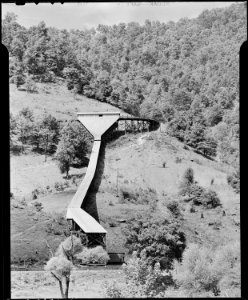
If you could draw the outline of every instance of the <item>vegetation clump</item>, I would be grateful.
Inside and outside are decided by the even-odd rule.
[[[102,264],[106,265],[109,259],[110,259],[105,249],[104,250],[102,246],[96,246],[98,247],[90,248],[84,248],[83,251],[77,254],[77,259],[79,259],[80,260],[82,264]]]
[[[179,188],[179,195],[184,196],[183,200],[189,202],[187,201],[191,201],[194,205],[201,205],[206,208],[216,208],[217,206],[221,206],[221,203],[219,198],[216,192],[210,189],[206,189],[200,186],[195,182],[194,177],[194,173],[192,168],[188,168],[185,172]]]
[[[227,181],[230,186],[234,189],[236,193],[239,193],[240,191],[240,175],[239,171],[237,171],[232,174],[233,175],[228,175],[227,177]]]
[[[225,8],[203,11],[197,18],[180,20],[176,22],[152,22],[148,20],[142,25],[134,22],[108,26],[100,25],[95,29],[66,32],[55,28],[48,27],[42,21],[30,30],[20,25],[15,14],[9,12],[4,16],[2,24],[2,42],[8,49],[10,57],[10,80],[20,87],[30,75],[35,82],[52,82],[56,79],[64,78],[68,89],[74,93],[109,103],[133,115],[154,119],[168,123],[168,132],[207,157],[217,157],[223,162],[227,162],[235,166],[239,158],[239,94],[238,89],[239,67],[238,51],[242,42],[246,40],[246,10],[242,2]],[[221,53],[219,49],[226,49]]]
[[[54,278],[58,281],[62,298],[68,298],[70,279],[71,272],[73,267],[73,260],[74,256],[82,250],[82,246],[80,238],[72,235],[62,242],[54,255],[52,250],[48,244],[52,256],[47,263],[44,268],[45,270],[50,272]],[[62,286],[64,281],[64,287]]]
[[[67,178],[69,177],[69,173],[70,167],[80,167],[84,166],[87,162],[86,155],[88,152],[91,144],[91,140],[85,129],[79,123],[75,121],[75,122],[66,123],[61,131],[61,136],[55,156],[58,162],[58,166],[62,174],[65,173]]]
[[[174,267],[172,272],[173,278],[178,288],[184,291],[187,296],[192,297],[201,295],[203,292],[207,296],[229,296],[229,297],[240,294],[240,248],[238,243],[231,243],[224,246],[221,246],[215,250],[194,244],[190,244],[185,250],[181,262],[177,261],[174,262]]]
[[[146,250],[147,259],[149,263],[154,266],[155,262],[160,262],[162,269],[170,269],[172,265],[173,259],[180,259],[180,258],[185,247],[185,235],[180,229],[179,223],[173,220],[169,221],[164,219],[160,217],[153,218],[153,216],[148,214],[149,215],[139,215],[136,217],[129,220],[126,227],[125,231],[126,239],[126,246],[131,254],[134,251],[136,251],[138,256],[140,255],[142,250]]]
[[[122,185],[119,192],[120,193],[119,198],[120,203],[126,203],[141,204],[145,205],[155,203],[158,201],[157,196],[157,191],[151,188],[145,189],[140,188],[138,189],[130,185]]]
[[[122,284],[115,282],[105,285],[105,291],[107,296],[111,298],[133,298],[140,297],[138,298],[151,297],[159,297],[164,290],[165,290],[173,283],[171,273],[161,269],[159,263],[156,263],[153,268],[147,261],[146,251],[143,250],[139,257],[135,251],[131,257],[126,264],[123,265],[122,269],[124,273],[124,284]]]
[[[182,214],[181,213],[178,201],[174,200],[170,200],[172,201],[168,201],[170,202],[166,205],[169,210],[173,215],[174,217],[178,217]]]

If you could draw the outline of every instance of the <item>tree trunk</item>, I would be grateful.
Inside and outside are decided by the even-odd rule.
[[[66,278],[66,286],[65,295],[64,293],[66,300],[68,298],[69,286],[70,282],[70,278]]]
[[[60,279],[59,281],[59,285],[62,299],[63,298],[65,298],[65,295],[63,291],[62,281]]]

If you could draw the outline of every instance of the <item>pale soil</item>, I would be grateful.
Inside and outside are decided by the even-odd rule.
[[[21,299],[36,298],[61,298],[58,282],[53,278],[49,271],[11,271],[11,298]],[[69,298],[102,298],[106,297],[105,294],[104,283],[107,282],[111,283],[115,280],[120,282],[123,278],[123,274],[121,270],[79,270],[81,271],[73,270],[71,276],[71,281],[69,291]]]

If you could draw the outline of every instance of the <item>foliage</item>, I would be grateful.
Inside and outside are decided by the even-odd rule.
[[[85,247],[82,252],[80,252],[77,256],[78,260],[79,258],[83,264],[107,264],[109,257],[106,251],[107,250],[104,250],[102,246],[98,246],[94,248],[87,248]]]
[[[194,244],[188,245],[183,254],[182,262],[174,261],[174,268],[172,272],[173,277],[179,289],[184,290],[187,296],[191,296],[198,295],[202,292],[210,292],[210,296],[216,296],[228,289],[230,293],[231,286],[239,292],[240,286],[240,247],[238,243],[230,243],[215,249],[208,248]],[[227,282],[231,285],[229,287]]]
[[[167,207],[174,216],[177,217],[181,215],[181,213],[178,201],[174,200],[170,201],[167,205]]]
[[[230,186],[238,193],[240,192],[240,175],[239,171],[237,171],[232,174],[233,175],[228,175],[227,177],[227,181]]]
[[[52,256],[45,266],[44,268],[46,271],[50,271],[54,278],[58,280],[61,294],[62,298],[68,298],[69,287],[71,271],[73,266],[73,260],[75,255],[82,250],[81,240],[72,234],[70,237],[69,237],[59,245],[59,247],[54,257],[52,250],[48,244],[47,244],[51,252]],[[63,288],[63,278],[65,281],[65,288]]]
[[[142,204],[146,205],[147,204],[155,203],[158,201],[157,194],[156,190],[155,190],[151,188],[145,189],[133,187],[132,185],[121,185],[119,193],[120,193],[119,198],[120,203],[125,203]]]
[[[153,267],[156,262],[160,262],[162,269],[170,269],[172,264],[173,259],[180,259],[180,258],[185,247],[185,238],[184,233],[180,231],[180,227],[178,222],[166,220],[162,218],[155,218],[151,215],[138,215],[136,218],[130,219],[124,232],[126,236],[126,246],[130,253],[137,250],[137,255],[140,256],[142,250],[146,250],[147,259]]]
[[[58,162],[59,168],[62,174],[65,172],[68,178],[69,171],[71,166],[75,167],[85,165],[86,159],[86,155],[89,149],[90,145],[90,139],[86,132],[81,125],[77,122],[71,122],[65,124],[61,131],[61,137],[57,149],[55,156]]]
[[[187,168],[184,173],[182,179],[180,183],[179,189],[179,193],[182,195],[186,195],[185,194],[190,186],[194,183],[194,172],[192,168]]]
[[[62,279],[62,278],[67,276],[70,275],[72,268],[72,263],[64,257],[62,256],[57,256],[53,257],[48,261],[46,267],[45,265],[45,270],[54,272],[58,278]]]
[[[115,282],[105,286],[106,290],[106,295],[111,298],[134,298],[138,297],[142,298],[147,297],[159,297],[172,283],[172,279],[170,273],[166,271],[162,271],[158,262],[153,267],[149,265],[146,256],[146,252],[142,251],[140,258],[135,251],[131,257],[126,264],[124,264],[122,268],[124,273],[124,284],[119,284]]]
[[[29,78],[26,78],[25,83],[25,87],[27,92],[31,93],[35,93],[38,92],[37,86],[34,81],[33,81],[31,77],[27,77]]]
[[[216,192],[210,189],[206,189],[202,187],[195,183],[194,183],[180,191],[180,195],[185,196],[184,200],[186,201],[190,201],[195,205],[201,205],[206,208],[214,208],[218,206],[222,206],[219,198]]]
[[[167,132],[190,145],[197,151],[208,157],[215,157],[237,168],[239,161],[239,51],[241,45],[247,38],[247,18],[243,3],[237,3],[225,8],[204,11],[197,18],[165,23],[156,21],[148,21],[142,25],[134,22],[108,26],[100,25],[96,28],[70,31],[47,27],[44,21],[28,29],[18,24],[16,14],[8,13],[3,17],[2,32],[3,42],[10,52],[10,80],[18,86],[22,85],[26,76],[33,76],[35,81],[52,82],[55,76],[64,77],[70,90],[98,100],[108,102],[132,114],[152,118],[169,123]]]
[[[55,254],[58,256],[64,255],[66,258],[70,258],[72,260],[75,255],[81,252],[83,248],[82,246],[81,239],[73,235],[72,235],[68,237],[60,244]]]

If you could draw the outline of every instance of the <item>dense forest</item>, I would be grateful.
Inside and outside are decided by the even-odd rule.
[[[177,22],[164,23],[146,20],[143,26],[135,22],[110,26],[100,25],[96,28],[84,30],[61,30],[47,26],[42,22],[27,29],[19,24],[15,14],[7,13],[2,22],[2,42],[9,49],[10,63],[10,82],[15,83],[17,87],[27,83],[31,91],[34,82],[55,82],[59,76],[65,79],[69,90],[116,106],[133,115],[149,117],[167,123],[167,132],[208,157],[215,157],[221,161],[233,165],[238,171],[239,161],[239,48],[247,38],[246,23],[246,8],[242,2],[222,9],[205,10],[195,19],[182,18]]]

